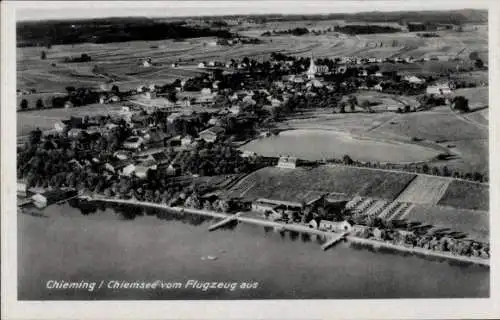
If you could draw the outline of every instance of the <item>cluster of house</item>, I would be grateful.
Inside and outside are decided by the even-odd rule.
[[[321,206],[327,208],[330,210],[342,210],[345,206],[347,202],[347,199],[340,197],[331,197],[327,194],[313,194],[312,196],[303,199],[301,202],[285,201],[273,199],[261,198],[252,201],[251,206],[252,211],[263,215],[269,219],[274,221],[283,219],[287,220],[291,220],[294,213],[298,213],[302,212],[307,208],[311,208]],[[323,219],[313,219],[308,222],[309,227],[325,231],[340,232],[351,232],[355,227],[353,223],[346,221],[341,221],[337,222]]]
[[[180,174],[180,162],[183,152],[197,146],[200,141],[202,140],[208,143],[212,143],[218,140],[224,134],[224,129],[220,127],[214,126],[200,132],[198,139],[190,135],[172,137],[165,140],[165,143],[177,150],[175,157],[171,160],[166,153],[164,148],[156,148],[148,150],[142,149],[147,141],[147,138],[136,135],[130,137],[123,143],[123,150],[115,152],[114,156],[117,160],[113,163],[106,163],[105,166],[110,172],[126,176],[134,175],[139,178],[145,178],[147,174],[148,170],[156,170],[161,168],[165,169],[168,175],[174,176]]]

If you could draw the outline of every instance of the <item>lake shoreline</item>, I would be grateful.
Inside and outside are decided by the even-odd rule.
[[[438,258],[479,265],[489,268],[490,264],[489,259],[470,257],[455,255],[443,252],[439,252],[418,247],[409,247],[371,239],[362,238],[350,235],[346,235],[344,240],[357,244],[370,246],[374,248],[383,248],[396,251]],[[88,197],[83,196],[82,199],[90,201],[124,204],[153,208],[169,210],[178,213],[184,213],[207,216],[215,218],[226,219],[233,215],[218,212],[180,207],[173,207],[162,204],[142,201],[106,198],[101,196]],[[288,224],[266,220],[239,216],[234,219],[239,222],[266,226],[276,228],[280,230],[284,230],[309,233],[326,237],[332,237],[339,236],[339,233],[327,232],[296,224]]]

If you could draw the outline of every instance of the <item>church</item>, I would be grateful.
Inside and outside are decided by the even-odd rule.
[[[328,66],[322,65],[317,65],[315,64],[313,56],[311,55],[309,68],[308,69],[306,73],[308,79],[314,79],[316,75],[320,75],[328,72],[329,70]]]

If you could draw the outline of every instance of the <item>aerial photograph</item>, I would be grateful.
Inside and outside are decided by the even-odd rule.
[[[488,9],[438,7],[433,10],[379,10],[369,6],[348,12],[326,8],[318,11],[284,8],[255,11],[234,6],[232,10],[193,8],[184,12],[148,8],[88,13],[76,10],[59,16],[16,15],[17,217],[17,292],[19,300],[201,300],[490,298]]]

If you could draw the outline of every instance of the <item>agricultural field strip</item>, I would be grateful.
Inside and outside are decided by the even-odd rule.
[[[415,205],[416,204],[404,202],[402,207],[393,215],[388,219],[390,220],[394,220],[403,219],[404,215],[405,217],[414,207]]]
[[[441,199],[449,185],[451,181],[450,179],[442,179],[438,177],[434,177],[421,175],[418,175],[399,196],[396,201],[402,202],[419,203],[436,204]]]
[[[409,207],[403,212],[401,214],[399,217],[399,219],[406,219],[407,215],[414,209],[416,205],[415,203],[411,203]]]

